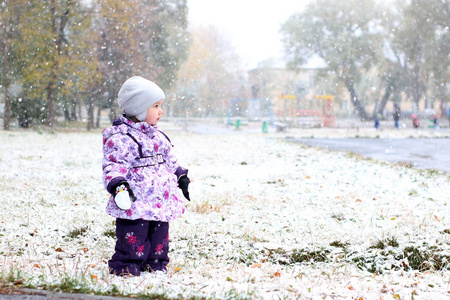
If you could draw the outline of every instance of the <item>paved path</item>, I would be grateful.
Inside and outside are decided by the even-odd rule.
[[[0,288],[0,299],[3,300],[125,300],[129,300],[130,298],[119,297],[105,296],[85,294],[55,292],[42,290],[23,288],[10,287],[8,288]]]
[[[450,174],[450,138],[444,138],[435,139],[429,138],[397,138],[395,139],[365,138],[291,138],[286,140],[326,149],[353,152],[377,160],[382,160],[392,162],[407,162],[412,163],[414,167],[425,169],[437,169]]]

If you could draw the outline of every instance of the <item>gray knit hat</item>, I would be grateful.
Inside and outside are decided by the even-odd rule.
[[[144,121],[147,113],[147,109],[155,103],[162,99],[165,100],[165,94],[159,86],[148,80],[138,76],[134,76],[125,81],[118,94],[118,104],[120,108],[127,116],[131,117],[135,116],[140,121]]]

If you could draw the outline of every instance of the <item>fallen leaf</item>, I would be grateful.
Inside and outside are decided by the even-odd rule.
[[[274,275],[274,277],[281,277],[281,276],[280,272],[275,272]]]
[[[33,266],[36,268],[41,268],[39,264],[34,264]]]
[[[92,280],[96,280],[97,282],[98,278],[97,276],[92,274],[91,277]]]
[[[355,290],[355,288],[351,286],[347,288],[350,290]]]
[[[362,200],[360,199],[356,199],[356,202],[362,202]]]
[[[56,250],[55,248],[55,252],[63,252],[63,251],[59,246]]]
[[[82,248],[83,252],[86,253],[90,250],[87,248]]]
[[[13,282],[14,285],[19,285],[23,283],[24,282],[23,279],[20,279]]]
[[[251,268],[261,268],[261,263],[256,263],[252,265]]]
[[[181,267],[176,267],[175,270],[175,272],[179,272],[181,269]]]
[[[306,175],[306,179],[310,179],[310,176],[308,175]]]

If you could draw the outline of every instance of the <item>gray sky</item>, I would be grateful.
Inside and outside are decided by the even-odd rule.
[[[255,67],[258,62],[270,58],[282,57],[282,45],[280,40],[279,29],[281,24],[285,22],[288,17],[294,13],[303,10],[305,6],[310,0],[270,0],[266,1],[256,0],[231,0],[223,1],[201,0],[188,0],[189,14],[189,19],[192,25],[216,25],[222,32],[232,43],[237,52],[249,68]]]

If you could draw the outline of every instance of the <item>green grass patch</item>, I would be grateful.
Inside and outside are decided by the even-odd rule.
[[[406,247],[403,252],[403,256],[408,259],[409,264],[409,268],[414,270],[418,270],[422,272],[430,270],[437,270],[450,269],[450,255],[444,255],[437,252],[440,252],[436,249],[421,250],[412,246],[410,247]]]
[[[399,246],[399,244],[396,238],[395,237],[391,237],[386,239],[376,241],[373,245],[368,248],[371,249],[380,249],[382,250],[389,246],[395,248]]]
[[[42,282],[31,284],[31,280],[28,280],[26,275],[16,268],[12,268],[7,272],[0,272],[0,289],[13,291],[22,288],[41,290],[53,292],[60,292],[74,294],[85,294],[101,296],[125,297],[143,299],[159,299],[163,300],[174,299],[169,297],[165,291],[156,293],[149,292],[145,293],[145,292],[133,294],[126,294],[121,293],[117,285],[111,284],[105,292],[99,292],[95,288],[87,275],[81,273],[69,276],[71,275],[63,273],[59,280],[51,283],[45,282],[45,278],[41,275]],[[197,298],[189,298],[193,300]]]
[[[77,238],[81,236],[85,236],[88,230],[88,227],[81,227],[81,228],[73,230],[67,235],[68,238],[72,238],[73,239]]]
[[[345,218],[343,213],[335,213],[330,217],[335,219],[337,219],[335,220],[341,221],[345,220]]]
[[[105,236],[113,238],[116,238],[116,230],[113,228],[109,229],[108,229],[102,234]]]
[[[304,249],[296,249],[292,251],[287,251],[279,248],[277,249],[273,249],[269,251],[269,260],[275,263],[286,265],[305,263],[326,262],[332,260],[327,256],[330,254],[330,250],[322,249],[315,251],[311,251]]]
[[[351,262],[355,263],[360,269],[377,274],[381,274],[392,269],[397,270],[403,269],[407,271],[416,270],[421,272],[432,271],[450,270],[450,255],[443,255],[441,250],[434,248],[422,249],[412,246],[410,246],[403,249],[403,251],[378,251],[369,255],[365,255],[363,256],[359,255],[351,257]]]
[[[344,249],[348,247],[349,245],[349,243],[348,242],[334,241],[329,245],[331,246],[339,248],[343,248]]]
[[[425,246],[421,248],[411,246],[405,247],[402,251],[396,237],[390,237],[385,239],[376,241],[373,245],[369,247],[364,251],[349,251],[349,242],[333,241],[330,246],[343,249],[344,254],[342,257],[344,261],[355,264],[358,268],[372,273],[381,274],[386,271],[403,269],[407,271],[412,270],[416,270],[421,272],[430,271],[450,270],[450,256],[443,250],[436,247],[429,247]],[[322,249],[313,251],[305,249],[286,250],[279,248],[269,250],[268,258],[270,262],[285,265],[324,263],[333,262],[332,250],[327,249]],[[252,256],[252,263],[256,259]],[[268,249],[262,252],[267,254]]]

